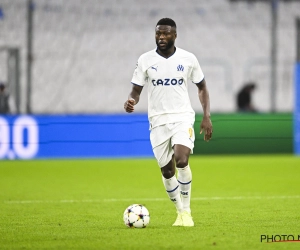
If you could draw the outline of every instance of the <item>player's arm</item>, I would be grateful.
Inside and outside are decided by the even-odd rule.
[[[205,79],[202,80],[202,81],[196,84],[198,88],[198,96],[203,109],[203,117],[202,121],[200,125],[200,133],[201,135],[204,129],[205,134],[204,135],[204,139],[205,141],[209,141],[211,139],[213,130],[212,125],[212,123],[210,117],[210,104],[209,93],[207,88]]]
[[[126,112],[131,113],[134,111],[134,105],[135,105],[139,102],[139,98],[143,88],[143,86],[141,86],[133,84],[132,90],[131,91],[128,97],[128,99],[124,104],[124,108]]]

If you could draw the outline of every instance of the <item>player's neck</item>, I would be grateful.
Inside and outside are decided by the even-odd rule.
[[[156,52],[161,56],[167,58],[171,57],[176,51],[176,47],[174,46],[172,47],[166,51],[162,51],[158,49],[160,48],[157,48]]]

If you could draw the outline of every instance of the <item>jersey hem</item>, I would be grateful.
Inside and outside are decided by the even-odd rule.
[[[141,85],[131,82],[131,84],[138,86],[144,87],[142,86],[144,85]]]
[[[193,82],[193,83],[197,85],[198,84],[200,84],[205,78],[204,76],[201,81],[200,79],[199,83],[198,81],[197,83]]]

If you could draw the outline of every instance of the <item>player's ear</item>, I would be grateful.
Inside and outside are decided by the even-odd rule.
[[[177,33],[176,30],[174,34],[176,40],[177,37]]]

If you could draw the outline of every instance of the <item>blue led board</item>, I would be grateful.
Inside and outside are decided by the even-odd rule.
[[[122,115],[62,115],[14,116],[0,116],[0,159],[22,159],[45,158],[104,158],[127,157],[152,157],[153,155],[149,138],[149,124],[146,114],[126,114]]]

